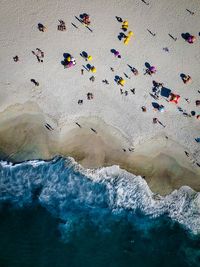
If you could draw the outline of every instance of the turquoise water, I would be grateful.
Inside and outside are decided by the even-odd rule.
[[[153,195],[143,179],[121,170],[117,167],[104,168],[94,171],[86,171],[70,159],[58,158],[48,162],[38,161],[13,165],[2,162],[0,169],[0,267],[10,267],[55,266],[59,267],[66,266],[88,267],[93,266],[171,266],[200,266],[199,205],[199,194],[186,187],[164,198]]]

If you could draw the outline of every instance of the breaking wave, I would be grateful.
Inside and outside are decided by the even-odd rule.
[[[36,200],[51,213],[63,221],[62,228],[65,232],[69,232],[78,224],[80,228],[84,218],[86,218],[99,227],[102,226],[107,218],[118,219],[125,215],[131,223],[136,213],[151,219],[161,216],[166,216],[172,220],[179,223],[194,234],[200,233],[200,193],[194,191],[190,188],[186,186],[174,191],[170,194],[166,196],[161,196],[152,192],[143,178],[132,174],[115,166],[100,168],[96,170],[86,170],[78,164],[71,158],[64,159],[59,157],[49,161],[29,161],[14,165],[3,161],[0,164],[0,203],[8,202],[17,207],[23,207],[31,204]],[[142,227],[144,227],[141,222],[137,223]]]

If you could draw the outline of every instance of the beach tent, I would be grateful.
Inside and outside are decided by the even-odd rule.
[[[180,96],[175,94],[171,93],[171,99],[169,100],[172,104],[173,103],[177,104],[179,102]]]

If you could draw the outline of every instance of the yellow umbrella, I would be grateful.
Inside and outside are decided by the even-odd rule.
[[[128,36],[133,36],[135,34],[131,31],[129,31],[128,34]]]
[[[92,72],[95,73],[96,73],[96,68],[93,66],[91,69]]]
[[[129,43],[130,39],[130,37],[126,37],[124,41],[124,44],[128,45],[127,44]]]
[[[69,55],[67,58],[68,63],[69,62],[71,61],[71,57]]]
[[[125,82],[125,80],[124,79],[120,79],[119,82],[120,85],[124,86]]]
[[[122,25],[124,25],[128,26],[128,21],[124,21]]]
[[[87,57],[88,61],[91,61],[92,60],[92,56],[91,55]]]

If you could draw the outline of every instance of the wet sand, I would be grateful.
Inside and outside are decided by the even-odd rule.
[[[20,106],[9,109],[2,114],[0,122],[0,153],[1,159],[14,162],[19,162],[32,159],[50,159],[58,155],[66,156],[71,156],[85,168],[96,168],[104,166],[118,165],[122,168],[137,175],[144,176],[152,191],[161,194],[167,194],[183,185],[187,185],[200,192],[200,173],[199,168],[195,165],[194,160],[191,156],[187,157],[184,152],[184,148],[165,136],[160,135],[134,147],[134,151],[128,151],[132,146],[126,137],[116,129],[106,124],[101,120],[97,118],[80,118],[76,121],[70,123],[63,128],[53,125],[54,130],[48,130],[45,126],[48,119],[33,106],[30,113],[30,105],[28,105],[25,114],[22,113]]]

